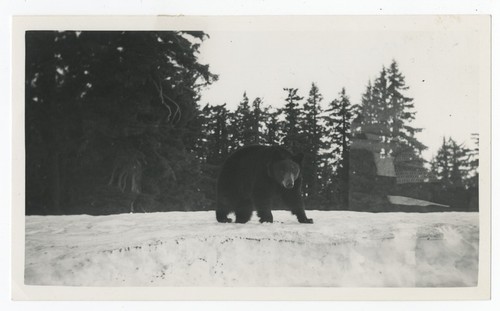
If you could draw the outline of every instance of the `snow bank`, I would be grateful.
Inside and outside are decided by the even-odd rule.
[[[394,196],[388,195],[387,197],[390,203],[393,204],[401,205],[420,206],[433,206],[448,207],[450,206],[446,205],[435,203],[428,201],[416,199],[408,197],[400,196]]]
[[[123,286],[325,286],[366,287],[432,287],[475,286],[477,282],[478,262],[478,213],[373,213],[308,211],[315,223],[311,225],[299,224],[288,211],[274,211],[274,224],[260,224],[255,218],[248,224],[220,224],[216,222],[214,212],[180,212],[141,214],[126,214],[106,216],[26,216],[26,245],[25,284],[32,285]]]

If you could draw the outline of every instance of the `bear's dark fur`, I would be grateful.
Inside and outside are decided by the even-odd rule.
[[[223,165],[217,183],[217,198],[216,217],[218,222],[231,222],[232,220],[226,216],[233,211],[236,217],[235,223],[244,223],[249,222],[255,207],[261,222],[273,222],[273,216],[271,212],[272,197],[279,196],[297,218],[300,223],[313,223],[312,219],[307,218],[305,213],[301,190],[302,176],[302,155],[293,155],[283,147],[275,146],[260,146],[256,145],[239,149],[229,156]]]

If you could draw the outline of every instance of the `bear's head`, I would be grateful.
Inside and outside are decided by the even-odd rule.
[[[283,187],[287,189],[292,189],[294,186],[296,181],[299,177],[301,173],[301,168],[302,164],[303,154],[299,154],[291,156],[277,159],[275,159],[270,163],[268,168],[270,177],[274,179],[277,182]]]

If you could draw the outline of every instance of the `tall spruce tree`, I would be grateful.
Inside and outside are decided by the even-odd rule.
[[[229,153],[228,125],[227,122],[228,111],[225,104],[209,107],[207,120],[210,120],[207,126],[207,131],[209,134],[209,138],[207,141],[207,146],[206,150],[208,151],[207,158],[207,163],[214,165],[220,165],[222,163]]]
[[[447,187],[452,187],[457,188],[464,187],[468,172],[468,164],[467,151],[463,146],[456,143],[451,137],[447,140],[443,136],[443,142],[436,155],[431,162],[431,170],[433,174],[439,180]]]
[[[266,117],[262,108],[263,100],[258,96],[252,103],[251,117],[249,121],[251,122],[251,130],[252,136],[251,143],[256,144],[262,144],[266,142],[264,129],[265,123],[265,117]]]
[[[244,92],[243,97],[232,116],[231,121],[232,121],[229,126],[229,130],[232,136],[231,143],[232,149],[236,149],[242,146],[250,145],[254,142],[254,138],[252,118],[252,112],[250,104],[246,92]]]
[[[364,131],[366,132],[368,126],[376,122],[376,114],[377,116],[376,107],[376,102],[373,97],[373,87],[370,79],[365,89],[367,90],[362,95],[361,104],[356,106],[359,113],[356,116],[356,123],[364,127],[354,130]]]
[[[399,70],[397,62],[393,60],[387,72],[388,78],[388,84],[387,88],[388,98],[388,102],[387,117],[390,130],[390,139],[396,143],[400,152],[405,152],[411,156],[408,160],[421,160],[421,152],[427,147],[419,142],[415,136],[416,133],[421,132],[422,129],[411,126],[411,122],[415,119],[415,113],[413,99],[404,95],[404,92],[409,89],[405,82],[405,78]]]
[[[202,130],[199,136],[199,147],[196,154],[200,164],[200,169],[202,173],[197,184],[197,190],[203,193],[205,199],[203,203],[203,209],[214,208],[216,196],[216,182],[220,167],[231,150],[230,139],[230,132],[228,118],[230,113],[227,109],[225,104],[213,106],[207,104],[203,109],[201,114]]]
[[[305,154],[303,166],[303,190],[308,201],[318,201],[319,187],[319,178],[318,169],[320,165],[320,151],[322,148],[322,140],[324,129],[321,123],[321,102],[323,98],[318,88],[315,83],[312,83],[308,98],[304,104],[299,125],[303,139],[302,144],[302,152]]]
[[[302,113],[299,102],[304,98],[298,95],[297,96],[298,88],[283,88],[287,92],[286,103],[283,112],[285,119],[283,123],[283,130],[284,134],[283,143],[292,153],[302,152],[302,144],[303,140],[301,136],[300,125],[300,117]]]
[[[422,166],[421,152],[427,148],[414,135],[423,129],[413,127],[411,123],[415,119],[415,115],[413,99],[404,94],[409,88],[405,82],[405,78],[399,70],[397,62],[393,60],[389,68],[383,67],[379,75],[375,80],[373,85],[369,82],[365,92],[362,97],[360,108],[360,114],[358,120],[360,123],[360,132],[378,135],[383,142],[387,143],[389,150],[385,150],[387,154],[398,158],[399,163],[403,165],[408,164]]]
[[[479,184],[479,171],[478,173],[479,165],[479,133],[472,133],[471,138],[473,142],[473,147],[467,150],[468,163],[468,168],[469,172],[466,183],[468,188],[477,188]]]
[[[272,145],[276,145],[280,144],[282,136],[282,124],[279,120],[279,117],[282,111],[275,109],[269,106],[264,109],[264,114],[266,126],[265,139],[265,144]]]
[[[334,176],[332,173],[331,179],[325,182],[338,184],[340,204],[344,207],[347,207],[348,203],[349,179],[349,154],[351,142],[351,125],[354,115],[354,107],[352,106],[344,88],[342,88],[337,99],[333,100],[326,111],[325,119],[326,135],[326,141],[329,148],[325,154],[331,154],[337,156],[330,158],[328,162],[336,168]],[[332,189],[335,187],[328,187]]]

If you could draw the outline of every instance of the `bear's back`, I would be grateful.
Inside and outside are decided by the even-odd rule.
[[[282,147],[278,146],[251,145],[242,148],[232,153],[226,160],[223,165],[218,178],[218,191],[241,194],[243,188],[250,190],[255,182],[270,182],[270,178],[267,173],[267,165],[277,156],[282,159],[291,157],[291,153]]]
[[[245,157],[259,157],[266,161],[272,160],[273,156],[279,153],[279,158],[282,159],[291,158],[291,153],[283,147],[279,146],[254,145],[249,145],[241,148],[237,150],[227,157],[226,162],[230,161],[239,160]]]

